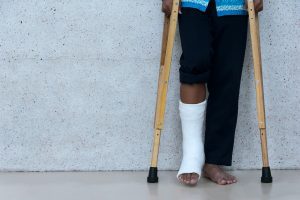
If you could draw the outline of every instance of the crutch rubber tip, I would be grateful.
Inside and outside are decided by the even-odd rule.
[[[264,183],[272,183],[273,180],[272,179],[270,167],[263,167],[262,169],[262,173],[261,182]]]
[[[147,179],[147,182],[150,183],[157,183],[158,181],[157,170],[158,172],[157,167],[150,167],[149,172]]]

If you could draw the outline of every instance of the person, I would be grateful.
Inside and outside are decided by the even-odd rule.
[[[235,131],[238,112],[238,104],[240,84],[246,44],[248,28],[248,23],[247,0],[180,0],[178,20],[182,52],[179,62],[180,66],[179,70],[180,90],[179,111],[182,130],[182,146],[183,154],[181,164],[177,174],[177,178],[181,183],[192,186],[197,184],[201,176],[203,176],[216,183],[222,185],[237,183],[237,178],[224,170],[224,166],[231,166]],[[162,0],[162,11],[170,17],[173,0]],[[254,3],[256,12],[263,10],[263,0],[255,0]],[[206,100],[206,88],[209,94]],[[204,145],[202,138],[204,135]]]

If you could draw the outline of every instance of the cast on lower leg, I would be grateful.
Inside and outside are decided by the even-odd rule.
[[[179,170],[177,174],[177,178],[179,179],[179,175],[185,173],[196,173],[199,175],[198,180],[200,179],[202,168],[205,162],[204,147],[202,137],[204,131],[203,129],[206,106],[207,99],[201,102],[196,104],[188,104],[184,103],[179,99],[179,112],[181,120],[182,132],[182,140],[183,138],[182,145],[183,155],[181,164]]]

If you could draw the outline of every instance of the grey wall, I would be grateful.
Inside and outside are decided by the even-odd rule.
[[[8,171],[19,170],[125,170],[147,170],[150,162],[158,74],[163,17],[160,0],[149,1],[97,0],[83,1],[73,0],[0,0],[0,170]],[[271,167],[281,169],[300,168],[300,108],[299,28],[300,27],[299,0],[265,0],[265,10],[260,15],[262,51],[268,139],[270,163]],[[233,168],[244,169],[261,168],[259,132],[257,126],[254,82],[250,51],[248,45],[243,73],[240,93],[239,114],[234,151]],[[181,136],[178,109],[179,90],[178,61],[181,51],[179,35],[177,31],[169,88],[165,125],[162,135],[159,162],[159,169],[178,169],[181,155]]]

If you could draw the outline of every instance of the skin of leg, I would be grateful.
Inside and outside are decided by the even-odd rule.
[[[206,96],[206,90],[205,83],[189,84],[181,83],[180,86],[180,96],[181,100],[183,103],[194,104],[199,103],[205,100]]]
[[[180,96],[181,100],[183,103],[194,104],[199,103],[205,100],[206,96],[206,90],[205,83],[188,84],[182,83],[181,82],[180,89]],[[179,176],[183,183],[191,185],[195,185],[197,183],[199,174],[194,173],[185,173]]]

